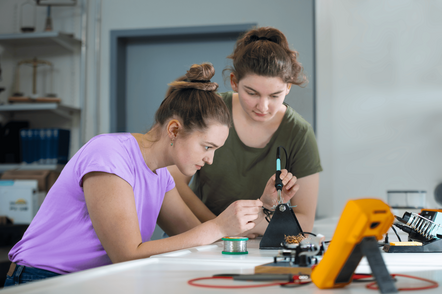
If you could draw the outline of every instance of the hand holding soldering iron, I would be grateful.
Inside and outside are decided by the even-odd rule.
[[[276,182],[276,173],[269,179],[266,185],[263,193],[260,199],[263,203],[266,208],[270,209],[274,209],[278,204],[287,203],[293,198],[296,193],[299,189],[299,185],[297,183],[296,185],[297,179],[293,174],[289,172],[285,169],[281,169],[280,178],[282,185],[281,192],[279,197],[277,189],[275,186]]]

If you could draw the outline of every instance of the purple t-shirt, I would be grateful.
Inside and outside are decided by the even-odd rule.
[[[156,174],[149,169],[145,163],[136,139],[129,133],[107,134],[96,136],[83,146],[66,165],[55,183],[48,193],[41,207],[21,240],[9,251],[9,259],[17,264],[47,270],[58,273],[64,274],[110,264],[110,260],[95,232],[88,212],[82,187],[82,177],[90,172],[104,172],[114,174],[122,178],[132,186],[134,192],[136,209],[139,222],[139,227],[143,242],[149,241],[155,228],[158,215],[166,192],[174,188],[176,184],[166,168],[156,169]]]

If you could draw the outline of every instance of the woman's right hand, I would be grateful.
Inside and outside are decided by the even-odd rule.
[[[211,221],[215,222],[220,231],[223,236],[234,236],[239,235],[254,228],[256,224],[255,224],[254,220],[258,219],[262,213],[262,207],[263,203],[259,200],[238,200],[229,205],[223,212]]]
[[[291,199],[294,197],[295,193],[299,190],[299,185],[295,182],[297,182],[297,178],[293,174],[284,169],[281,170],[280,178],[282,182],[283,186],[281,193],[283,203],[287,203]],[[260,198],[263,202],[265,207],[268,209],[274,208],[273,207],[278,204],[278,195],[276,190],[275,185],[276,174],[273,174],[266,184],[263,194]]]

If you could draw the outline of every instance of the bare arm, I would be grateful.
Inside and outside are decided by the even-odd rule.
[[[227,235],[236,235],[251,229],[255,226],[253,222],[258,216],[262,202],[258,200],[249,200],[237,201],[231,205],[215,219],[199,225],[196,219],[186,207],[183,202],[175,201],[178,196],[175,189],[166,193],[165,198],[168,208],[162,207],[160,221],[167,231],[174,233],[189,229],[187,232],[168,238],[154,241],[142,242],[136,210],[134,194],[131,186],[125,181],[116,175],[99,172],[86,174],[83,179],[83,187],[88,211],[95,231],[109,257],[113,263],[148,257],[152,255],[211,243]],[[172,202],[172,207],[168,206]]]
[[[195,215],[202,223],[215,218],[215,214],[210,211],[207,207],[196,195],[191,189],[188,185],[191,179],[191,177],[186,176],[180,172],[176,166],[169,166],[168,169],[173,177],[178,191],[180,196],[181,196],[185,203]]]
[[[312,232],[314,223],[317,204],[319,184],[319,172],[296,180],[299,185],[299,189],[296,194],[291,200],[291,205],[298,205],[293,209],[303,231],[308,232]]]
[[[177,189],[175,188],[170,191],[167,194],[164,198],[157,222],[160,227],[170,236],[173,236],[187,231],[201,224],[201,223],[184,202],[178,193]],[[176,213],[176,207],[178,207],[180,211],[179,213]]]

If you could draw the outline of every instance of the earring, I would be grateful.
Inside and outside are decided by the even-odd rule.
[[[173,146],[173,142],[172,141],[170,146]]]

